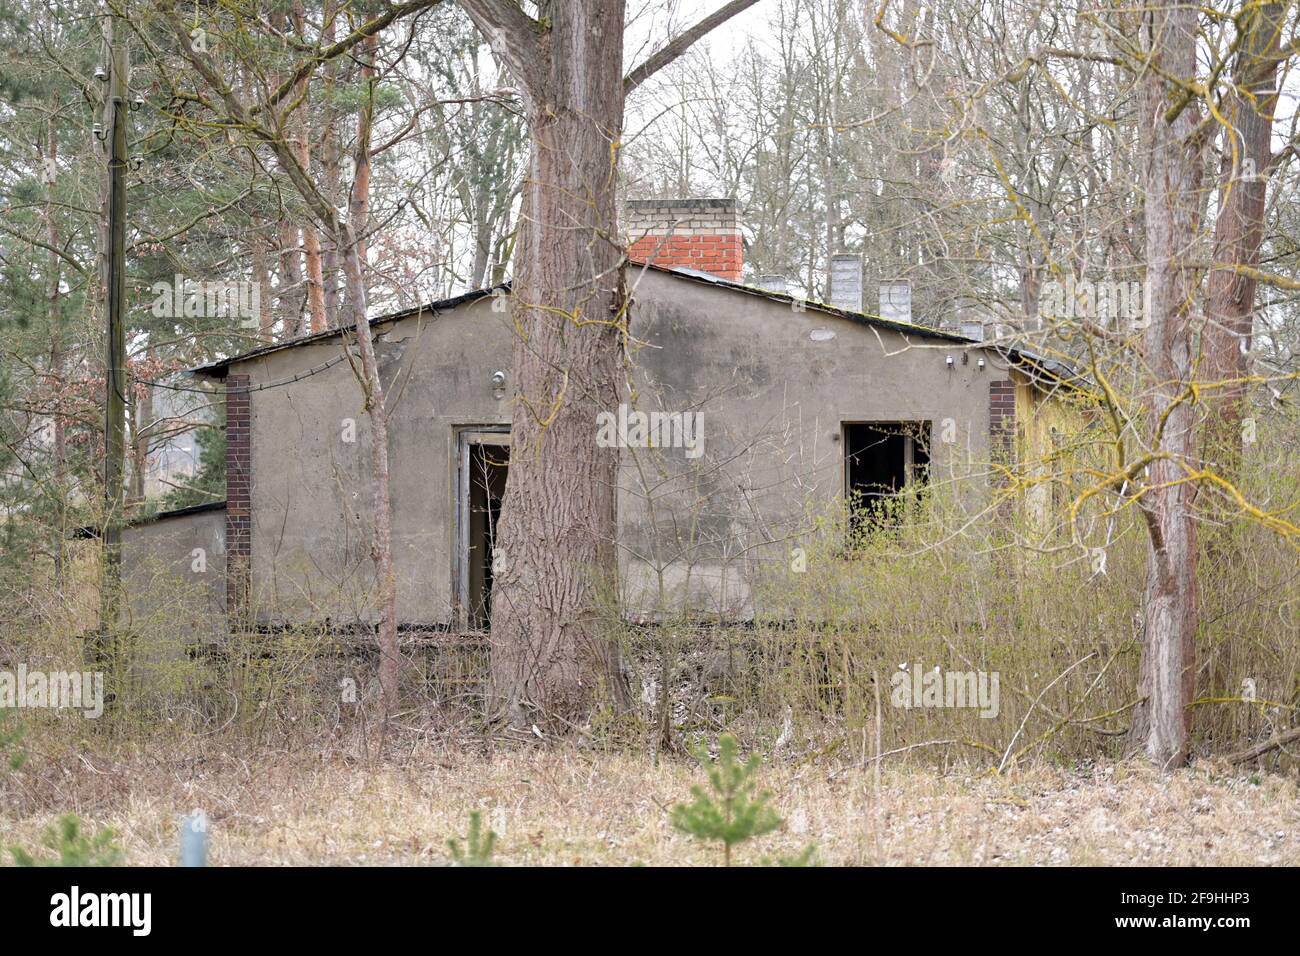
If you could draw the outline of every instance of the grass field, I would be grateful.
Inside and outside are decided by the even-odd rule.
[[[32,756],[30,767],[8,782],[0,816],[0,843],[33,847],[57,813],[74,811],[93,825],[114,827],[128,864],[174,863],[178,815],[200,807],[211,817],[212,864],[444,864],[449,858],[447,838],[465,834],[472,809],[500,834],[495,859],[502,864],[589,865],[709,865],[721,862],[721,853],[672,830],[667,810],[703,778],[693,762],[678,759],[655,765],[647,758],[563,748],[498,749],[491,753],[420,743],[401,759],[373,766],[335,756],[275,753],[254,757],[215,752],[204,756]],[[768,763],[759,775],[785,822],[780,830],[737,850],[737,863],[756,863],[816,845],[816,862],[827,865],[1063,865],[1300,865],[1300,797],[1294,777],[1246,774],[1205,765],[1163,776],[1139,764],[1102,765],[1084,770],[1024,769],[999,777],[890,766],[877,779],[870,768],[826,760],[812,763]]]

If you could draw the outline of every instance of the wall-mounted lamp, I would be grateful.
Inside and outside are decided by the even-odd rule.
[[[980,357],[977,363],[977,367],[981,370],[985,369],[986,363],[984,357]]]
[[[951,370],[954,365],[954,359],[950,354],[946,359],[946,366]]]
[[[505,371],[501,370],[497,370],[492,373],[490,380],[495,400],[500,400],[504,398],[507,379],[507,375]]]

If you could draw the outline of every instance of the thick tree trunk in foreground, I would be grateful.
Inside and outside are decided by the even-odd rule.
[[[1226,131],[1218,190],[1219,210],[1215,226],[1213,260],[1219,267],[1210,271],[1207,284],[1207,323],[1204,335],[1205,364],[1202,376],[1206,381],[1231,383],[1206,395],[1212,414],[1207,426],[1206,456],[1211,467],[1230,480],[1235,480],[1241,443],[1241,428],[1246,406],[1248,354],[1252,338],[1257,279],[1236,270],[1234,266],[1258,267],[1263,235],[1267,186],[1270,171],[1272,127],[1278,98],[1276,91],[1281,35],[1284,24],[1283,3],[1263,3],[1248,15],[1241,29],[1245,32],[1233,77],[1233,90],[1227,94],[1223,111],[1230,127]]]
[[[1195,292],[1194,245],[1198,223],[1198,195],[1202,155],[1200,143],[1191,138],[1200,112],[1191,104],[1171,118],[1177,90],[1159,77],[1161,73],[1191,82],[1196,70],[1195,48],[1196,8],[1186,4],[1144,13],[1143,40],[1159,70],[1148,71],[1141,83],[1139,116],[1144,168],[1148,312],[1144,351],[1151,382],[1147,396],[1148,442],[1153,454],[1140,503],[1148,531],[1147,579],[1143,599],[1144,629],[1140,689],[1146,700],[1134,713],[1133,733],[1149,757],[1161,767],[1178,766],[1187,759],[1195,665],[1197,538],[1190,512],[1194,484],[1184,480],[1195,449],[1195,407],[1187,388],[1194,374],[1193,299]]]
[[[614,242],[614,173],[610,167],[617,130],[601,129],[592,118],[566,111],[535,128],[536,145],[520,215],[535,227],[521,231],[514,282],[515,320],[520,330],[513,366],[518,397],[512,417],[512,454],[499,534],[503,566],[495,568],[492,625],[494,695],[517,721],[526,709],[567,719],[584,713],[602,676],[618,683],[617,672],[604,670],[615,658],[594,629],[593,614],[597,591],[614,567],[615,501],[617,449],[596,447],[596,414],[617,406],[621,356],[619,318],[619,252]],[[600,157],[599,165],[574,162],[582,153]]]
[[[687,29],[623,77],[624,0],[540,1],[533,21],[515,0],[461,0],[461,5],[515,78],[530,127],[530,161],[523,189],[513,291],[516,337],[513,366],[517,396],[512,416],[512,452],[493,571],[491,711],[519,726],[531,719],[558,729],[584,717],[601,684],[620,710],[629,703],[616,645],[601,636],[595,614],[599,595],[614,596],[617,451],[596,446],[596,414],[614,409],[620,396],[627,315],[615,200],[625,95],[713,29],[758,1],[732,0]]]
[[[549,29],[542,30],[510,2],[467,2],[463,4],[496,51],[512,67],[527,110],[532,146],[523,199],[512,292],[517,335],[512,366],[517,397],[513,411],[511,462],[500,522],[492,606],[492,711],[518,725],[533,723],[556,728],[584,715],[602,681],[623,697],[615,650],[599,634],[594,618],[597,595],[614,571],[616,450],[596,446],[596,414],[617,406],[622,356],[621,260],[615,203],[617,160],[623,114],[623,0],[552,5]]]

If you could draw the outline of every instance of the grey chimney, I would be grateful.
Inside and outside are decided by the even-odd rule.
[[[771,274],[766,274],[757,276],[756,283],[757,287],[766,291],[781,294],[789,294],[789,285],[788,280],[785,275]]]
[[[852,254],[835,254],[830,257],[829,268],[830,292],[830,304],[835,307],[855,312],[861,312],[863,305],[863,265],[861,256]]]
[[[891,321],[906,323],[912,323],[912,293],[910,279],[892,279],[879,282],[879,314],[881,318]]]

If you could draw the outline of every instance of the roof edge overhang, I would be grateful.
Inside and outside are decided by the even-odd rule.
[[[208,502],[134,518],[125,521],[119,526],[127,528],[145,526],[161,522],[169,519],[185,517],[203,513],[227,510],[227,500]],[[81,539],[100,537],[102,528],[96,526],[83,526],[69,530],[69,537]]]
[[[254,360],[280,351],[325,341],[354,331],[350,326],[325,330],[278,343],[266,345],[188,370],[187,375],[220,380],[225,378],[231,366],[247,361]],[[477,290],[392,313],[370,318],[368,322],[371,329],[414,316],[429,313],[435,315],[489,296],[500,290],[508,290],[508,283],[489,288]]]
[[[867,325],[897,332],[979,347],[986,347],[979,341],[955,332],[949,332],[916,324],[887,319],[875,314],[845,309],[812,299],[804,299],[789,293],[783,293],[735,282],[695,270],[665,267],[652,264],[635,262],[631,264],[633,268],[667,274],[703,285],[719,287],[787,304],[801,303],[807,308]]]
[[[1014,363],[1034,370],[1031,376],[1037,387],[1045,387],[1044,379],[1050,379],[1059,386],[1078,388],[1082,378],[1064,362],[1049,360],[1020,348],[1000,346],[954,332],[888,319],[869,313],[844,309],[826,303],[751,286],[693,270],[660,266],[651,263],[631,262],[632,269],[667,275],[704,286],[724,289],[787,304],[802,303],[804,307],[860,324],[883,329],[907,336],[914,336],[998,352]],[[351,329],[340,327],[261,347],[189,370],[189,375],[217,380],[224,379],[232,366],[281,351],[328,340],[345,334]],[[509,289],[509,282],[492,287],[476,290],[408,309],[371,318],[368,323],[373,328],[425,313],[438,314]]]
[[[1050,380],[1058,386],[1074,389],[1081,388],[1082,377],[1065,362],[1046,358],[1014,346],[1001,346],[958,333],[884,318],[874,314],[843,309],[826,303],[747,285],[696,271],[664,267],[646,263],[634,263],[634,267],[672,275],[688,280],[741,292],[788,304],[801,301],[805,307],[861,324],[885,329],[905,335],[913,335],[952,343],[967,348],[977,348],[997,352],[1018,367],[1031,369],[1031,382],[1038,388],[1048,391],[1046,380]]]

